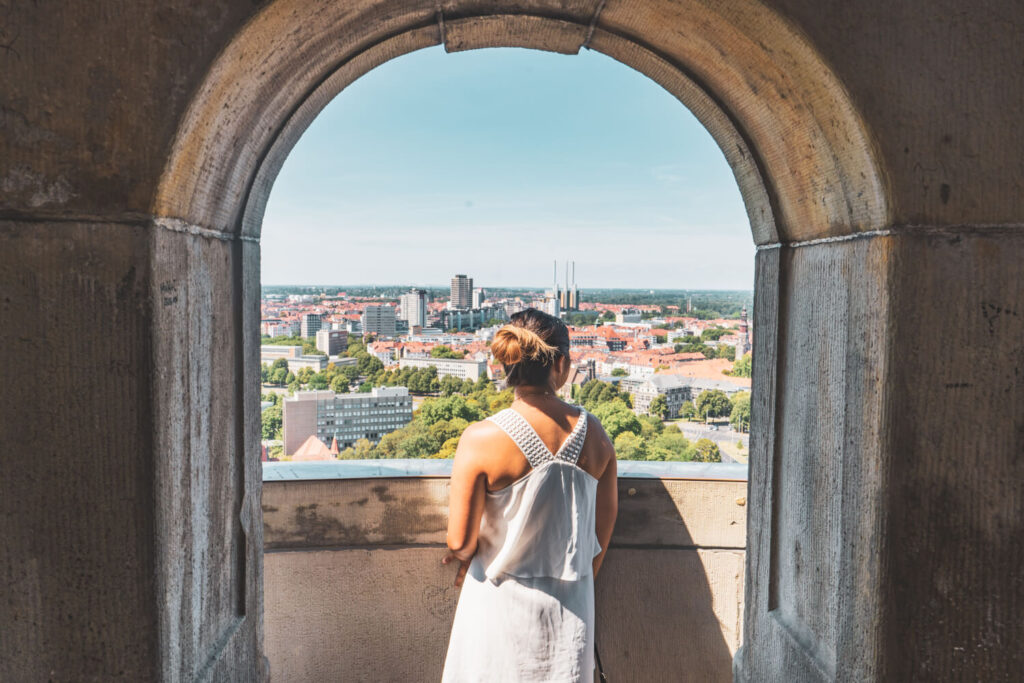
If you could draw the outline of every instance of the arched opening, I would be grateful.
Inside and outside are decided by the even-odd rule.
[[[270,194],[261,232],[263,298],[261,360],[279,376],[262,388],[265,402],[277,401],[263,423],[268,458],[284,461],[263,463],[265,648],[274,680],[407,679],[405,642],[433,653],[420,659],[421,680],[438,679],[457,594],[427,559],[441,547],[424,548],[395,538],[387,551],[339,536],[320,541],[303,509],[316,504],[316,523],[376,531],[386,517],[354,513],[354,502],[378,497],[357,481],[371,467],[403,468],[413,479],[381,478],[372,486],[410,492],[450,456],[466,422],[492,414],[510,400],[499,384],[454,373],[488,371],[486,337],[492,325],[475,317],[476,302],[458,318],[443,309],[451,274],[465,272],[486,297],[480,308],[502,316],[516,309],[515,296],[542,308],[551,304],[552,256],[558,256],[557,285],[571,292],[564,258],[579,266],[581,307],[562,299],[560,311],[571,328],[577,383],[565,393],[605,423],[620,460],[622,517],[598,586],[601,656],[611,672],[630,659],[634,679],[651,680],[682,670],[703,681],[728,680],[742,616],[742,563],[745,538],[746,434],[735,435],[726,414],[709,425],[689,414],[705,392],[730,404],[749,388],[749,379],[723,375],[735,356],[734,332],[723,342],[700,335],[721,325],[737,326],[753,285],[753,250],[743,201],[719,147],[695,118],[658,84],[598,52],[569,56],[534,50],[500,48],[448,54],[437,46],[398,57],[366,74],[339,94],[306,130],[283,165]],[[323,353],[330,347],[306,338],[312,320],[346,335],[345,355],[284,361],[277,352]],[[411,332],[402,320],[409,284],[424,293],[426,331]],[[409,392],[415,413],[407,417],[388,397],[359,393],[372,388]],[[361,571],[389,577],[402,597],[360,583]],[[646,516],[654,509],[674,536],[659,539]],[[471,360],[423,359],[426,349],[450,350]],[[379,662],[377,675],[362,672],[356,650]],[[355,313],[365,306],[387,311],[388,324]],[[372,413],[400,416],[381,436]],[[651,414],[652,391],[665,401],[663,420]],[[381,636],[406,623],[400,648]],[[440,405],[467,411],[452,419],[440,417]],[[704,512],[696,515],[685,500],[699,494]],[[415,567],[415,591],[398,577]],[[316,497],[307,477],[333,477],[318,484]],[[285,486],[308,491],[279,499]],[[364,334],[376,332],[385,338],[364,345]],[[658,341],[655,331],[674,337],[674,345]],[[433,368],[436,390],[422,384]],[[700,647],[672,647],[676,642],[700,642]],[[306,633],[298,647],[290,634]],[[269,442],[267,428],[282,430]]]
[[[449,51],[486,47],[525,47],[572,53],[584,47],[605,53],[657,81],[694,112],[719,143],[737,178],[759,252],[754,325],[759,330],[751,448],[752,462],[766,465],[751,478],[751,550],[766,561],[748,570],[748,581],[775,587],[747,609],[775,613],[780,635],[796,641],[810,668],[835,668],[834,624],[825,616],[786,612],[788,583],[780,581],[770,509],[771,464],[779,458],[774,428],[780,421],[776,383],[778,336],[788,334],[778,307],[778,289],[789,275],[779,249],[847,237],[885,227],[888,214],[883,182],[867,135],[836,79],[796,31],[764,7],[742,4],[722,13],[697,3],[650,2],[638,10],[590,2],[541,11],[528,1],[485,12],[470,1],[387,13],[378,7],[303,7],[303,3],[281,0],[264,9],[219,57],[182,122],[152,211],[162,227],[225,243],[218,257],[231,263],[232,315],[221,330],[231,351],[176,345],[165,336],[155,342],[155,357],[162,366],[213,370],[236,379],[225,418],[233,435],[236,466],[220,474],[233,480],[232,509],[240,511],[222,532],[236,559],[213,572],[230,590],[221,612],[208,618],[183,613],[164,615],[163,638],[204,631],[217,635],[197,648],[210,671],[228,658],[234,641],[252,643],[236,633],[260,638],[255,626],[242,627],[263,605],[252,593],[252,577],[260,577],[258,473],[244,458],[255,443],[256,392],[247,384],[255,369],[259,230],[270,186],[290,148],[323,106],[348,84],[383,61],[422,47],[441,44]],[[189,443],[195,436],[177,410],[209,410],[211,395],[187,390],[199,377],[173,374],[158,379],[158,441]],[[155,247],[154,281],[168,300],[191,279],[187,274],[207,267],[205,254],[190,254],[182,265],[171,247]],[[156,308],[157,328],[209,333],[201,292],[187,318]],[[174,486],[160,486],[197,468],[210,467],[214,455],[201,444],[192,464],[171,462],[158,475],[157,499],[173,495]],[[200,604],[209,586],[171,581],[164,591],[178,594],[172,605]],[[160,549],[164,572],[208,540],[202,537],[191,551],[168,543]],[[184,390],[192,405],[172,410],[172,396]]]

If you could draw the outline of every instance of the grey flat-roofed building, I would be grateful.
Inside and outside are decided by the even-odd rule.
[[[477,380],[480,376],[486,373],[486,360],[435,358],[402,358],[399,362],[399,369],[409,367],[416,368],[433,367],[437,369],[438,377],[451,376],[461,379]]]
[[[395,310],[392,306],[386,305],[367,305],[364,309],[361,318],[361,325],[363,334],[373,334],[378,336],[393,337],[396,335],[396,323]]]
[[[315,337],[317,332],[322,328],[322,318],[320,314],[312,313],[302,315],[300,327],[300,336],[306,339],[311,339]]]
[[[388,433],[404,427],[412,420],[412,400],[406,387],[378,387],[367,393],[339,394],[328,390],[299,392],[283,401],[283,420],[284,452],[289,455],[295,452],[310,435],[315,435],[327,445],[333,437],[337,439],[339,448],[347,448],[362,438],[375,442]]]

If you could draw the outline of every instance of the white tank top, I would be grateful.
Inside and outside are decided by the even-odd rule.
[[[587,432],[587,413],[582,409],[573,430],[556,453],[552,453],[526,419],[511,407],[488,418],[504,430],[518,446],[533,468],[528,473],[512,484],[500,490],[487,493],[479,537],[477,554],[488,579],[495,581],[504,575],[521,578],[547,577],[574,582],[592,574],[592,560],[601,550],[596,531],[596,496],[598,480],[577,465]]]

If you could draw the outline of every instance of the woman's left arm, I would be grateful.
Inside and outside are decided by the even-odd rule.
[[[450,480],[449,507],[449,516],[447,536],[449,552],[441,562],[446,565],[456,559],[461,563],[455,579],[455,586],[461,586],[471,560],[476,553],[481,519],[483,512],[487,478],[482,455],[487,451],[479,447],[481,440],[480,427],[486,426],[478,423],[467,428],[462,434],[454,458]]]

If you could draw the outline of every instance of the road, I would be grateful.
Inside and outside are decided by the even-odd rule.
[[[709,429],[709,425],[701,423],[681,421],[668,421],[664,424],[673,424],[679,427],[683,434],[692,441],[703,438],[707,438],[719,445],[723,462],[733,462],[746,463],[749,443],[749,434],[735,431],[729,425],[719,425],[716,430]],[[743,446],[742,451],[737,445],[742,442]]]

